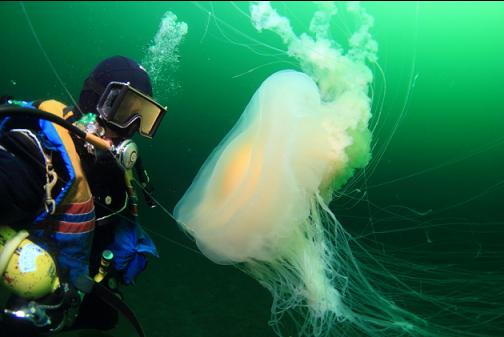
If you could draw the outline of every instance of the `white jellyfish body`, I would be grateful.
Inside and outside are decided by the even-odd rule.
[[[369,106],[366,101],[353,103],[350,108],[346,103],[327,105],[321,102],[317,87],[311,78],[302,73],[293,71],[282,71],[271,76],[261,85],[237,124],[206,162],[201,172],[177,207],[175,212],[179,219],[195,237],[203,251],[213,260],[220,263],[233,263],[251,260],[270,261],[282,253],[282,246],[291,241],[295,225],[303,222],[309,215],[311,198],[318,192],[321,184],[328,181],[344,167],[348,159],[344,151],[353,141],[346,131],[358,122],[346,118],[348,114],[344,109],[356,109],[355,114],[362,118],[368,118]]]
[[[264,285],[271,289],[282,278],[284,289],[289,289],[290,297],[284,299],[292,305],[302,302],[308,303],[311,311],[320,318],[328,314],[344,319],[345,309],[340,299],[341,289],[334,287],[334,279],[341,276],[343,285],[345,277],[333,269],[336,252],[326,232],[318,210],[324,193],[331,188],[333,181],[348,177],[354,167],[349,167],[350,158],[346,150],[352,145],[354,133],[369,135],[366,127],[369,116],[369,99],[365,96],[342,95],[339,99],[329,103],[322,102],[317,85],[310,77],[303,73],[294,71],[281,71],[270,76],[258,89],[237,124],[214,151],[175,210],[175,217],[194,238],[204,254],[217,263],[240,263]],[[369,142],[362,142],[362,147],[358,152],[354,147],[353,154],[368,157]]]

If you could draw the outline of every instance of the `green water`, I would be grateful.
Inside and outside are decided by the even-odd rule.
[[[376,20],[372,33],[379,45],[379,61],[383,74],[374,66],[375,79],[372,126],[376,126],[372,162],[331,206],[346,229],[369,244],[398,258],[433,266],[456,266],[468,280],[484,276],[504,281],[504,85],[504,4],[474,2],[416,3],[374,2],[362,4]],[[157,98],[170,109],[154,141],[137,140],[156,187],[156,196],[167,209],[173,208],[212,149],[235,123],[260,82],[276,70],[299,67],[282,52],[285,48],[278,37],[269,32],[257,33],[249,21],[247,3],[131,2],[26,2],[25,7],[42,45],[68,90],[77,97],[83,81],[95,64],[105,57],[120,54],[141,60],[158,29],[163,14],[170,10],[189,26],[189,33],[180,48],[180,66],[174,77],[181,87],[172,93],[155,87]],[[158,245],[161,259],[152,262],[135,287],[125,290],[127,301],[143,323],[148,336],[234,336],[274,336],[268,324],[271,296],[254,281],[232,267],[215,265],[194,250],[193,244],[159,208],[152,210],[142,207],[141,220]],[[54,98],[72,104],[36,43],[19,3],[3,2],[0,6],[1,67],[0,92],[24,99]],[[503,336],[504,324],[497,320],[474,327],[489,309],[483,302],[493,302],[493,311],[504,308],[504,282],[494,288],[478,290],[471,295],[481,299],[481,312],[473,303],[475,322],[469,322],[464,318],[439,323],[462,329],[471,324],[476,335]],[[282,2],[273,5],[287,17],[298,34],[306,29],[314,9],[311,4]],[[343,43],[355,26],[351,19],[343,15],[334,22],[333,35]],[[121,321],[119,327],[100,336],[134,336],[127,322]],[[440,290],[451,277],[440,272],[438,282]],[[72,332],[64,336],[98,336],[96,332]],[[407,275],[406,269],[396,270]]]

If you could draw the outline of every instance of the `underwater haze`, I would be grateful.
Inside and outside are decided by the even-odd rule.
[[[310,325],[314,330],[303,330],[304,309],[282,318],[275,311],[271,289],[246,267],[216,264],[207,257],[170,215],[211,153],[236,124],[259,86],[272,74],[287,69],[306,72],[307,67],[286,44],[292,38],[273,29],[259,29],[249,2],[1,2],[0,7],[1,66],[0,94],[26,100],[54,98],[71,105],[89,72],[101,60],[112,55],[125,55],[143,63],[153,77],[155,98],[169,109],[153,141],[136,137],[147,170],[155,187],[154,196],[162,207],[150,209],[142,202],[139,219],[157,245],[160,259],[153,259],[133,287],[123,289],[126,302],[134,310],[149,337],[204,337],[343,336],[447,336],[504,337],[504,63],[504,2],[361,2],[364,12],[354,13],[341,3],[331,17],[327,36],[344,53],[352,48],[351,38],[356,31],[377,44],[368,44],[361,59],[353,54],[354,62],[366,66],[356,73],[373,75],[362,84],[370,100],[369,151],[345,184],[335,189],[329,206],[345,234],[345,257],[358,259],[359,286],[353,301],[344,301],[352,314],[337,313],[329,323]],[[307,2],[271,2],[271,6],[287,21],[297,37],[309,32],[314,14],[324,5]],[[127,321],[122,318],[117,328],[106,332],[86,331],[64,332],[61,336],[137,336]],[[385,303],[389,306],[376,314],[376,307]],[[366,14],[371,16],[373,25],[366,26]]]

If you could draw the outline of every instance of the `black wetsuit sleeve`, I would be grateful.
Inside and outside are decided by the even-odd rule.
[[[8,225],[16,227],[18,225],[25,225],[32,222],[42,209],[44,197],[43,180],[44,168],[32,162],[28,162],[0,147],[0,225]]]

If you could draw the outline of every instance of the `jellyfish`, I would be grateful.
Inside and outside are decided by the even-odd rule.
[[[351,238],[329,207],[335,191],[341,188],[357,170],[365,167],[371,158],[369,121],[371,117],[371,100],[368,93],[373,77],[367,63],[376,61],[377,44],[369,34],[373,19],[356,3],[349,4],[346,10],[354,14],[361,22],[359,29],[349,38],[347,51],[330,38],[329,28],[332,17],[338,13],[333,2],[320,2],[310,25],[310,34],[296,35],[287,19],[279,14],[267,1],[251,4],[251,19],[257,31],[270,30],[278,34],[288,47],[288,54],[299,61],[301,71],[288,69],[277,72],[266,78],[256,91],[236,124],[209,156],[189,188],[175,207],[174,215],[184,230],[192,236],[203,254],[216,263],[236,265],[269,290],[273,297],[271,325],[278,335],[283,335],[281,321],[287,317],[294,321],[299,336],[388,336],[405,334],[426,336],[422,319],[401,308],[377,290],[368,277],[365,266],[353,254]]]

